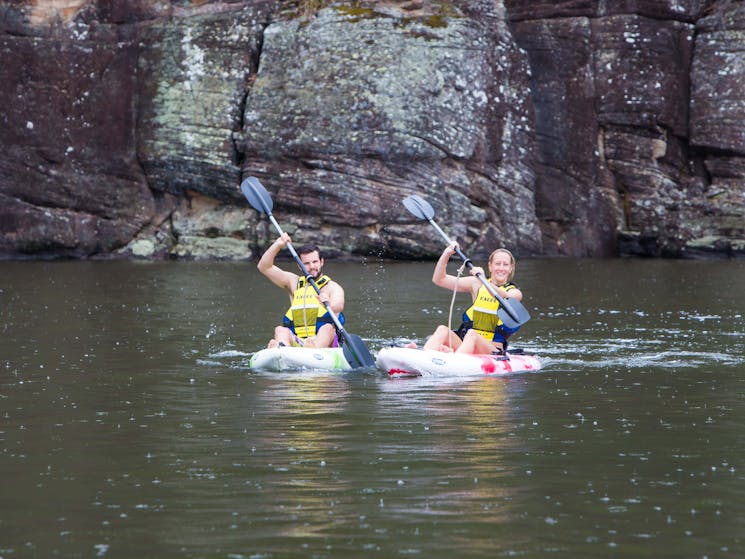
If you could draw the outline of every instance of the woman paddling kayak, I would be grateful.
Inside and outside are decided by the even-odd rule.
[[[443,252],[437,262],[433,274],[432,280],[436,285],[455,292],[470,292],[474,304],[463,314],[463,323],[455,332],[445,325],[439,325],[433,334],[424,345],[424,349],[471,354],[503,354],[507,347],[507,339],[520,327],[508,328],[497,315],[501,304],[489,291],[477,274],[483,275],[483,269],[475,266],[470,269],[470,277],[461,278],[447,273],[447,263],[456,251],[457,243],[450,243]],[[515,259],[511,252],[504,248],[497,248],[490,256],[488,264],[490,285],[502,299],[522,300],[522,293],[512,281],[515,271]]]

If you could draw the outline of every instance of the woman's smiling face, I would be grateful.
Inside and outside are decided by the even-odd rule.
[[[489,269],[491,277],[498,285],[502,285],[511,280],[514,272],[514,262],[511,254],[506,251],[497,249],[492,255],[489,262]]]

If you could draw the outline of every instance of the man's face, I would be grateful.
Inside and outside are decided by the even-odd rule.
[[[324,260],[320,258],[318,251],[314,251],[309,253],[300,255],[300,259],[305,268],[312,277],[316,280],[322,273],[322,269]]]

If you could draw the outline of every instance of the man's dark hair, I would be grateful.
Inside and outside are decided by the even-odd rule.
[[[318,252],[319,259],[324,260],[323,255],[320,249],[317,245],[313,244],[306,244],[301,246],[297,251],[300,256],[305,255],[314,252]]]

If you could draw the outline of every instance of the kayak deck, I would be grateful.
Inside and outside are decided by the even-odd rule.
[[[257,351],[250,359],[249,366],[253,369],[258,370],[282,372],[295,371],[349,371],[353,369],[345,357],[342,347],[332,348],[311,348],[282,346],[284,347],[267,348]]]
[[[431,350],[397,347],[388,347],[380,350],[376,357],[376,366],[391,377],[408,376],[488,376],[540,370],[542,365],[537,356],[509,352],[505,355],[480,355],[449,353]],[[250,357],[249,367],[255,370],[278,372],[305,371],[347,372],[353,370],[341,347],[333,348],[312,348],[284,346],[259,350]]]
[[[382,348],[377,355],[376,365],[390,376],[466,376],[501,375],[520,372],[541,370],[541,363],[538,357],[521,353],[501,355],[479,355],[442,352],[431,350],[396,347]]]

